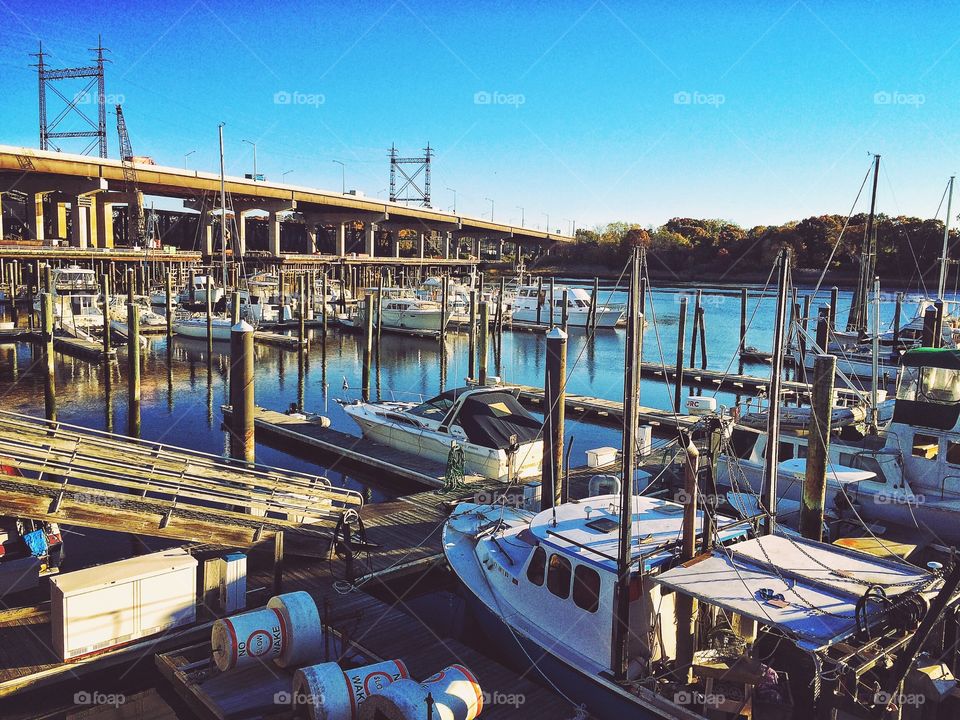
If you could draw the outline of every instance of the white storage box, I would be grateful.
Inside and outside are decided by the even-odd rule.
[[[60,575],[51,579],[51,625],[53,646],[64,661],[194,622],[196,617],[197,560],[182,549],[176,548]]]
[[[587,467],[600,467],[612,464],[616,460],[618,449],[613,447],[602,447],[586,451],[587,463]]]

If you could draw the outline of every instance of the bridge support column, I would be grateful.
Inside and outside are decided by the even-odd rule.
[[[336,234],[336,244],[335,251],[337,256],[341,258],[346,257],[346,238],[347,222],[340,222],[337,227]]]
[[[365,253],[372,258],[376,256],[375,251],[375,241],[377,226],[375,223],[367,222],[365,225]]]
[[[425,233],[420,233],[418,236],[418,256],[422,261],[425,257],[426,237]]]
[[[475,259],[480,259],[481,247],[482,245],[481,240],[478,236],[477,238],[471,238],[471,252]]]
[[[306,246],[304,250],[306,254],[313,254],[317,252],[317,224],[314,222],[307,222],[305,227],[306,237]]]
[[[44,210],[43,205],[44,193],[33,193],[32,203],[29,199],[27,203],[28,222],[29,228],[36,240],[45,240],[44,225]]]
[[[246,218],[248,211],[235,209],[236,237],[235,245],[234,249],[238,257],[243,257],[246,253]]]
[[[67,220],[68,216],[68,203],[64,202],[56,202],[56,223],[55,234],[58,239],[66,240],[68,232],[68,224]]]
[[[502,260],[503,256],[504,244],[504,240],[500,239],[497,245],[497,260]]]
[[[390,239],[391,257],[396,258],[400,258],[400,244],[399,237],[396,231],[392,231]]]
[[[0,193],[0,240],[4,240],[4,228],[3,205],[3,193]]]
[[[450,259],[450,254],[451,232],[448,231],[443,234],[443,239],[442,243],[443,247],[443,259]]]
[[[272,210],[269,214],[269,218],[268,222],[269,228],[269,252],[273,255],[278,257],[281,253],[280,246],[281,224],[281,220],[278,212]]]
[[[77,248],[86,249],[88,246],[88,209],[84,204],[82,196],[74,196],[71,208],[71,218],[70,245]]]
[[[214,219],[211,213],[205,212],[202,219],[203,229],[202,238],[203,236],[203,243],[202,252],[205,257],[211,257],[214,252]]]
[[[114,248],[114,240],[113,203],[102,199],[98,196],[96,199],[96,205],[95,209],[96,217],[97,233],[94,241],[95,247],[106,248]]]

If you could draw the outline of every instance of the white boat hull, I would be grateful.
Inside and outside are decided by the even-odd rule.
[[[187,337],[207,339],[207,324],[205,320],[185,320],[183,321],[175,321],[173,327],[176,334]],[[217,319],[213,321],[211,329],[213,340],[220,341],[229,341],[231,336],[231,326],[229,321],[225,321],[221,319]]]
[[[514,308],[512,315],[512,321],[521,323],[538,324],[547,327],[550,323],[550,308],[546,306],[540,310],[540,318],[538,323],[536,310]],[[598,309],[595,326],[605,328],[615,328],[623,317],[623,312],[616,310]],[[589,327],[589,313],[584,311],[568,312],[567,323],[568,327]],[[560,308],[554,308],[554,323],[558,325],[562,322],[562,313]]]

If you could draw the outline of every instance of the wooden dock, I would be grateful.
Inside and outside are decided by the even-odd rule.
[[[325,541],[343,509],[361,507],[363,498],[358,492],[332,486],[322,477],[228,460],[190,450],[93,431],[7,412],[0,412],[0,458],[16,473],[0,475],[0,514],[23,518],[190,541],[246,546],[263,541],[284,530],[296,530],[298,534]]]
[[[97,361],[102,361],[105,356],[101,343],[56,334],[54,338],[54,347],[56,351],[83,359]],[[38,345],[43,344],[43,339],[40,333],[27,328],[17,327],[0,329],[0,343],[27,342]],[[116,356],[116,349],[111,347],[110,359]]]
[[[257,407],[254,421],[258,440],[281,440],[312,457],[319,454],[326,458],[335,460],[335,464],[329,465],[329,469],[339,469],[341,463],[351,468],[376,476],[407,481],[434,488],[444,488],[445,465],[418,455],[395,449],[371,440],[322,426],[301,415],[292,415]],[[231,411],[228,406],[223,408],[225,420],[230,417]],[[468,475],[468,482],[479,479]]]

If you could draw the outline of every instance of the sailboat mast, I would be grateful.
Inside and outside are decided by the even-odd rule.
[[[223,131],[223,123],[219,123],[219,129],[220,175],[220,204],[221,208],[220,227],[221,256],[222,270],[222,286],[225,293],[227,285],[226,238],[225,230],[226,226],[225,185],[224,158]]]
[[[635,459],[639,396],[639,371],[638,358],[642,325],[639,314],[640,249],[634,248],[631,261],[625,352],[625,368],[623,402],[624,408],[622,438],[622,464],[621,505],[617,570],[618,574],[613,635],[613,670],[617,681],[626,680],[629,657],[629,640],[632,521],[632,509],[633,487],[636,463]]]
[[[950,176],[948,184],[948,194],[946,214],[944,225],[944,230],[939,280],[937,297],[942,300],[944,299],[948,262],[948,244],[950,228],[952,199],[954,182],[955,176]]]
[[[878,403],[879,381],[879,348],[880,326],[880,278],[874,278],[873,287],[873,312],[872,357],[871,376],[872,382],[870,415],[871,419],[871,431],[876,432],[878,428]]]
[[[848,317],[847,330],[852,331],[865,332],[867,328],[867,310],[868,294],[871,281],[875,274],[876,254],[876,241],[874,227],[880,160],[881,155],[877,154],[874,157],[874,168],[870,209],[861,253],[860,274]]]
[[[789,256],[785,247],[779,254],[778,293],[777,298],[771,376],[768,398],[767,446],[765,456],[762,496],[763,505],[768,514],[763,523],[762,531],[763,535],[771,535],[775,531],[777,498],[777,476],[779,456],[780,410],[785,331],[785,312],[787,304],[787,289],[789,273]]]

